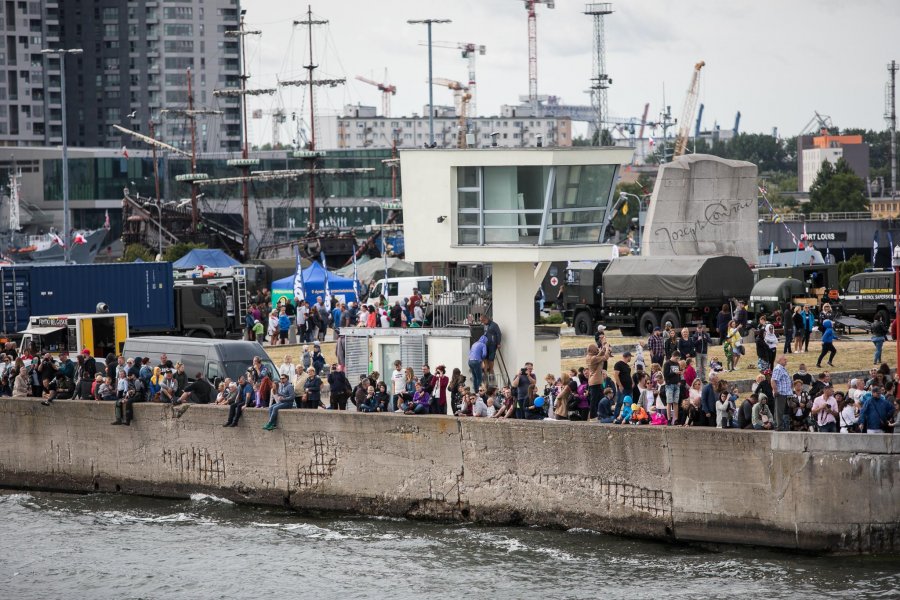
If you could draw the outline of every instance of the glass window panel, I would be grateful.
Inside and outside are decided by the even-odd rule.
[[[458,213],[458,225],[463,226],[476,226],[480,225],[480,215],[477,213]]]
[[[557,186],[552,208],[573,208],[606,207],[608,203],[612,186],[614,182],[615,165],[590,165],[586,166],[558,167]]]
[[[459,192],[459,209],[479,209],[479,192]]]
[[[606,211],[601,209],[600,210],[582,211],[555,211],[550,213],[550,225],[558,225],[581,224],[593,223],[600,224],[603,220]]]
[[[539,227],[516,227],[514,228],[485,229],[484,235],[486,244],[491,243],[516,244],[537,244],[539,235]]]
[[[476,228],[472,229],[466,229],[460,228],[458,231],[458,243],[468,245],[479,245],[479,229]]]
[[[457,167],[457,188],[469,188],[478,187],[478,167]]]
[[[534,166],[516,167],[484,167],[484,209],[489,210],[542,210],[547,182],[549,177],[550,167]]]
[[[570,243],[595,243],[599,242],[600,234],[600,225],[586,227],[564,227],[548,229],[545,238],[545,243],[550,244],[555,243],[559,244]]]

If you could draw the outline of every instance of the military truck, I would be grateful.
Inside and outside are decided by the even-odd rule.
[[[842,298],[841,308],[843,313],[850,316],[872,322],[876,316],[880,316],[885,324],[889,324],[893,318],[895,305],[895,274],[891,271],[876,269],[869,269],[850,277],[846,290]]]
[[[624,335],[649,335],[655,328],[669,322],[676,328],[704,323],[714,329],[716,317],[723,304],[748,297],[753,286],[753,273],[743,258],[730,256],[680,256],[676,257],[627,257],[607,262],[570,263],[567,275],[566,298],[566,315],[579,335],[589,335],[600,322],[609,327],[618,327]]]

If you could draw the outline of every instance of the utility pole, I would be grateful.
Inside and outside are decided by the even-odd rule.
[[[191,229],[192,233],[196,233],[199,217],[197,194],[197,187],[195,181],[191,180],[191,187],[192,224]],[[196,134],[195,119],[190,117],[191,141],[191,176],[196,175]],[[188,110],[193,113],[192,74],[191,69],[187,68],[188,99]]]
[[[63,194],[63,239],[64,263],[68,264],[71,259],[71,248],[72,238],[70,230],[69,186],[67,132],[66,87],[66,68],[65,59],[68,54],[82,54],[83,49],[43,49],[40,54],[59,56],[61,77],[61,106],[62,128],[62,152],[63,172],[62,176]]]
[[[890,149],[891,171],[891,189],[892,197],[897,194],[897,139],[896,90],[896,78],[897,72],[900,67],[893,59],[887,66],[890,78],[886,95],[887,104],[885,113],[885,117],[888,123],[890,131]]]
[[[433,90],[433,60],[432,53],[433,49],[432,38],[432,24],[450,24],[452,21],[448,19],[425,19],[423,20],[407,20],[408,24],[425,24],[427,28],[428,60],[429,101],[429,148],[435,148],[434,129],[434,113]]]

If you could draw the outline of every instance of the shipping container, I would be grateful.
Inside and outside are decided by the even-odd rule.
[[[111,313],[128,313],[131,332],[153,332],[173,330],[176,326],[173,287],[172,263],[110,263],[89,265],[54,265],[38,266],[16,265],[0,267],[0,293],[2,300],[0,319],[3,334],[9,336],[27,328],[30,316],[96,312],[98,304],[105,303]]]

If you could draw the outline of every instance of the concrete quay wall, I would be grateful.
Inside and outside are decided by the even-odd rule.
[[[226,413],[218,406],[137,405],[132,426],[111,427],[113,405],[89,401],[60,401],[48,408],[33,399],[0,398],[0,486],[73,492],[103,491],[179,498],[203,490],[238,502],[411,517],[587,528],[603,532],[676,541],[752,544],[808,551],[900,554],[900,436],[750,432],[656,427],[606,426],[585,423],[527,422],[299,410],[281,411],[277,431],[262,431],[266,411],[250,409],[238,428],[222,428]]]

